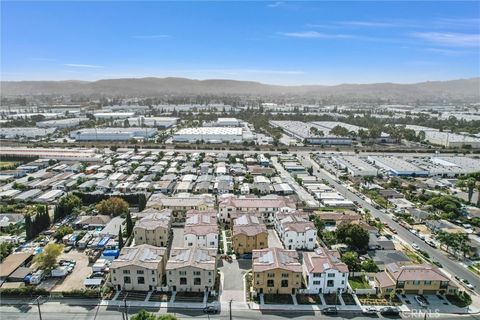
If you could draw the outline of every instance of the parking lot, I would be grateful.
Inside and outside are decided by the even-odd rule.
[[[67,275],[63,280],[59,278],[58,284],[54,287],[54,291],[69,291],[77,289],[81,289],[85,288],[84,284],[84,280],[91,274],[91,268],[89,264],[87,255],[82,251],[78,251],[74,249],[67,253],[62,253],[59,258],[59,260],[65,259],[66,260],[72,260],[76,261],[76,265],[72,273]]]

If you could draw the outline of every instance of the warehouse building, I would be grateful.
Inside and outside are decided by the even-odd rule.
[[[243,134],[242,128],[232,127],[201,127],[197,128],[183,128],[176,132],[173,136],[173,142],[185,142],[194,143],[198,141],[203,141],[207,143],[242,143],[244,139]]]
[[[337,167],[342,170],[347,170],[348,174],[354,177],[359,176],[376,176],[378,170],[363,159],[357,156],[335,156],[331,158],[335,163]]]
[[[103,120],[122,119],[126,119],[134,116],[136,114],[133,112],[97,112],[99,113],[94,113],[94,116],[96,120]]]
[[[36,125],[39,128],[56,128],[60,129],[67,128],[73,128],[78,126],[82,122],[88,121],[90,119],[86,118],[70,118],[68,119],[64,119],[52,120],[37,122]]]
[[[141,140],[146,139],[152,137],[156,134],[157,130],[149,128],[89,128],[87,129],[75,130],[70,132],[70,137],[78,141],[127,141],[131,139]]]
[[[0,129],[0,137],[7,139],[28,138],[42,138],[54,133],[56,130],[56,128],[45,128],[23,127],[4,127]]]
[[[473,148],[480,148],[480,138],[459,134],[448,132],[442,132],[437,129],[426,127],[414,125],[407,125],[406,128],[414,130],[417,134],[421,132],[425,132],[425,140],[432,144],[437,145],[454,148],[458,147],[459,148],[469,145]]]
[[[175,117],[145,117],[142,116],[138,117],[131,117],[125,120],[117,120],[115,123],[119,125],[124,126],[126,120],[129,126],[134,127],[150,127],[161,128],[165,129],[176,125],[179,119]]]
[[[390,174],[396,176],[428,176],[428,171],[421,168],[409,162],[404,159],[398,157],[388,156],[368,156],[368,161],[377,166],[385,170]]]

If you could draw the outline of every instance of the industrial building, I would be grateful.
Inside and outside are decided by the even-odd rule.
[[[377,176],[378,169],[373,166],[360,157],[354,156],[335,156],[331,158],[335,163],[337,167],[342,170],[347,170],[348,174],[355,177],[358,176]]]
[[[480,148],[480,138],[476,137],[466,136],[468,135],[459,134],[448,132],[442,132],[437,129],[426,127],[414,125],[407,125],[406,128],[413,130],[418,134],[420,132],[425,132],[425,140],[432,144],[437,145],[454,148],[456,147],[460,148],[469,145],[473,148]]]
[[[150,127],[161,128],[166,129],[164,128],[169,128],[176,125],[179,119],[175,117],[146,117],[141,116],[137,117],[131,117],[125,120],[116,120],[116,124],[123,126],[125,125],[125,121],[128,121],[128,125],[132,127]]]
[[[396,176],[428,176],[428,171],[417,166],[409,162],[404,159],[398,157],[388,156],[368,156],[368,161],[377,166],[385,170],[390,174]]]
[[[242,143],[244,139],[243,134],[242,128],[234,127],[201,127],[197,128],[183,128],[176,132],[173,136],[173,142],[187,142],[194,143],[198,141],[203,141],[207,143]]]
[[[2,127],[0,130],[0,137],[6,139],[29,138],[42,138],[54,133],[56,130],[56,128],[46,128],[24,127]]]
[[[311,144],[338,145],[348,145],[352,144],[353,139],[350,137],[341,137],[330,135],[330,130],[324,127],[319,126],[312,123],[306,123],[299,121],[270,121],[270,124],[275,127],[279,127],[289,135],[297,139],[302,142],[305,142]]]
[[[134,116],[136,114],[133,112],[97,112],[99,113],[94,113],[94,116],[96,120],[103,120],[122,119],[126,119]]]
[[[90,128],[86,129],[76,130],[70,132],[70,137],[78,141],[127,141],[131,139],[141,140],[153,137],[157,133],[157,129],[145,128]]]
[[[69,119],[64,119],[52,120],[37,122],[36,125],[39,128],[55,128],[59,129],[68,128],[73,128],[78,126],[82,122],[90,120],[87,118],[67,118]]]

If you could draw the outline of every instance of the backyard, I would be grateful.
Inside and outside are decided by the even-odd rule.
[[[348,279],[350,285],[353,290],[360,289],[369,289],[371,288],[368,282],[365,278],[366,277],[352,277]]]
[[[297,294],[296,297],[298,304],[303,305],[310,305],[321,304],[321,300],[319,295],[317,294]]]

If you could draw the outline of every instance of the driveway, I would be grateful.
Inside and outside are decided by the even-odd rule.
[[[268,229],[268,247],[270,248],[275,247],[280,248],[284,248],[283,245],[276,232],[274,229]]]
[[[184,229],[180,227],[176,228],[175,226],[173,229],[172,227],[173,235],[172,246],[170,247],[175,248],[184,247]]]
[[[252,260],[246,259],[240,259],[238,260],[234,260],[230,263],[224,260],[219,260],[219,270],[223,275],[223,283],[222,281],[223,290],[221,294],[221,301],[229,302],[232,299],[237,302],[245,302],[244,281],[244,276],[247,271],[251,269],[252,265]]]

